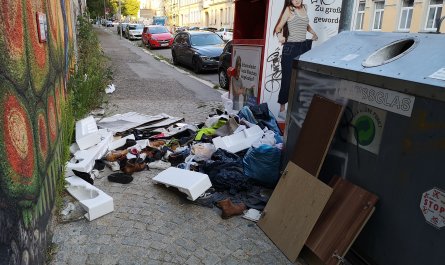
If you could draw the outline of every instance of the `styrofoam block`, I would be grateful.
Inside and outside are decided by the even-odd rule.
[[[114,150],[125,145],[127,139],[130,139],[135,140],[135,138],[134,134],[130,134],[130,135],[124,137],[117,140],[113,141],[109,143],[108,148],[110,150]]]
[[[66,178],[68,184],[67,191],[74,197],[79,201],[82,206],[87,212],[84,216],[90,221],[114,211],[114,207],[113,198],[105,193],[101,190],[92,185],[80,178],[76,176],[73,176]]]
[[[83,150],[93,146],[97,144],[101,141],[100,135],[95,121],[93,116],[90,116],[86,118],[76,122],[76,128],[75,132],[76,136],[76,142],[81,150]]]
[[[257,125],[252,127],[231,135],[222,137],[217,137],[212,140],[216,148],[220,148],[228,151],[234,153],[238,152],[245,149],[249,148],[253,143],[262,138],[264,131]]]
[[[164,170],[152,179],[156,183],[161,183],[167,186],[172,186],[177,188],[188,196],[188,199],[193,201],[195,200],[208,189],[212,186],[209,178],[207,174],[191,171],[174,167],[171,167],[165,170]]]
[[[102,140],[96,145],[92,147],[85,150],[81,150],[77,151],[74,155],[74,159],[76,162],[69,161],[66,165],[68,173],[71,174],[73,169],[78,171],[85,172],[89,172],[93,169],[94,165],[96,159],[100,159],[105,155],[108,150],[108,146],[111,141],[113,135],[110,131],[103,129],[99,129],[99,133]]]

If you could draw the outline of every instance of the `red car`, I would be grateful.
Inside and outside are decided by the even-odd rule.
[[[165,26],[153,25],[149,25],[151,26],[145,26],[143,30],[142,37],[142,41],[149,49],[156,48],[166,47],[170,48],[172,46],[174,37],[173,36],[168,30]]]

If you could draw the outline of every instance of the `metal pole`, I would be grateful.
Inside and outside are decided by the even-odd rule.
[[[339,28],[338,32],[347,31],[351,30],[351,24],[354,8],[354,0],[343,0],[342,3],[340,19],[339,24]]]
[[[121,5],[121,0],[118,1],[119,7],[119,17],[120,31],[119,29],[120,33],[120,39],[122,39],[122,21],[121,16],[122,18]]]

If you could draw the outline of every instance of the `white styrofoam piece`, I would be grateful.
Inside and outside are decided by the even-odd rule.
[[[250,209],[246,211],[245,211],[243,216],[242,217],[248,220],[250,220],[256,222],[260,219],[261,215],[261,212],[258,210],[254,209]]]
[[[76,123],[75,135],[76,137],[76,142],[81,150],[83,150],[93,146],[99,143],[101,140],[97,125],[95,120],[93,116],[90,116],[86,118],[78,121]]]
[[[161,183],[167,186],[172,186],[178,188],[182,192],[188,195],[188,199],[193,201],[195,200],[208,189],[212,186],[209,178],[207,174],[191,171],[174,167],[171,167],[165,170],[164,170],[152,179],[156,183]]]
[[[74,197],[79,201],[82,206],[87,212],[84,216],[90,221],[114,211],[114,207],[113,198],[105,193],[101,190],[92,185],[80,178],[76,176],[73,176],[66,178],[68,184],[67,191]]]
[[[125,145],[127,139],[130,139],[135,140],[135,138],[134,134],[130,134],[130,135],[123,137],[117,140],[113,141],[109,143],[108,148],[110,151],[118,148]]]
[[[73,143],[70,147],[69,150],[70,148],[70,153],[73,155],[78,151],[80,150],[78,145],[77,143]]]
[[[99,133],[102,140],[96,145],[92,147],[85,150],[79,150],[74,154],[74,158],[75,162],[68,161],[66,165],[68,173],[72,174],[73,169],[78,171],[85,172],[89,172],[93,169],[96,159],[100,159],[106,154],[108,150],[108,146],[112,138],[112,133],[104,129],[99,129]]]
[[[245,149],[249,148],[253,143],[262,138],[264,131],[257,125],[252,127],[231,135],[222,137],[217,137],[212,140],[216,148],[220,148],[228,151],[234,153],[238,152]]]

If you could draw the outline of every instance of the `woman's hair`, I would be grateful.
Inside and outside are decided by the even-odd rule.
[[[292,0],[285,0],[284,2],[284,6],[281,13],[279,18],[275,26],[273,33],[274,34],[278,33],[276,30],[278,25],[280,22],[285,11],[287,7],[292,7],[297,8],[292,4]],[[289,35],[289,31],[288,26],[286,21],[282,29],[283,38],[284,37],[286,41]],[[302,0],[301,5],[302,7],[303,5],[303,0]]]

